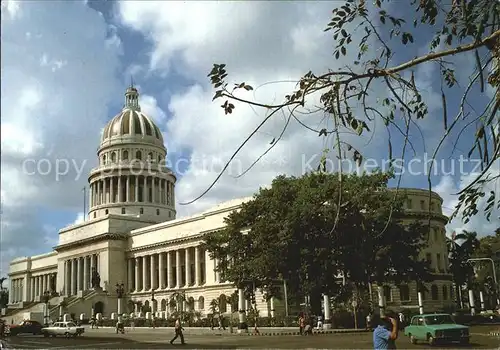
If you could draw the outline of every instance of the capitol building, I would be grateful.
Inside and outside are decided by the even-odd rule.
[[[59,231],[58,243],[50,253],[34,256],[17,258],[11,261],[9,275],[9,304],[4,316],[17,322],[28,312],[42,312],[44,304],[44,294],[51,294],[48,301],[50,318],[56,320],[64,306],[64,313],[89,316],[93,313],[109,317],[113,314],[131,313],[142,317],[141,305],[149,308],[149,316],[165,317],[177,307],[171,303],[173,294],[183,293],[185,306],[204,316],[209,313],[211,300],[218,299],[221,312],[231,313],[230,297],[236,290],[235,286],[222,280],[215,270],[217,264],[202,247],[204,235],[224,227],[224,218],[250,197],[223,203],[197,215],[176,219],[175,194],[176,175],[165,164],[167,153],[162,134],[151,118],[141,111],[137,88],[130,87],[126,90],[124,107],[103,129],[102,138],[97,152],[98,166],[90,172],[88,179],[89,197],[88,217],[84,222],[66,227]],[[415,189],[402,189],[408,194],[407,211],[409,220],[418,220],[430,207],[433,212],[429,243],[421,255],[432,262],[436,280],[428,286],[429,294],[424,300],[426,310],[440,309],[445,305],[452,304],[452,281],[448,269],[447,252],[444,226],[448,220],[441,212],[442,199],[436,193]],[[403,307],[418,308],[415,285],[405,287],[387,286],[385,297],[389,308],[397,309]],[[256,300],[260,317],[283,312],[284,302],[272,299],[267,302],[260,296]],[[123,296],[118,301],[117,287],[123,284]],[[248,310],[248,300],[244,304]]]

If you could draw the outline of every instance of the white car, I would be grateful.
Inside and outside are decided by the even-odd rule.
[[[42,334],[46,337],[52,336],[53,337],[60,336],[71,337],[75,337],[83,334],[85,330],[84,327],[78,326],[73,322],[69,321],[67,322],[55,322],[52,326],[46,327],[41,330]]]

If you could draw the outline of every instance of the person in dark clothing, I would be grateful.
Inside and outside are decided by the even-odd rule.
[[[177,319],[175,323],[175,334],[174,338],[170,341],[170,344],[174,344],[173,343],[179,336],[181,340],[181,344],[184,345],[185,343],[183,333],[183,328],[181,324],[179,319]]]

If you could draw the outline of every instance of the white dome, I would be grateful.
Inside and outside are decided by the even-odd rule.
[[[163,147],[164,143],[161,131],[155,124],[150,117],[141,112],[138,102],[138,91],[133,87],[129,87],[125,93],[126,101],[123,110],[110,121],[105,127],[102,134],[101,144],[108,143],[114,141],[128,141],[145,142],[154,144]]]

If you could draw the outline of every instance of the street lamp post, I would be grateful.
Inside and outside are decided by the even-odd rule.
[[[472,259],[468,259],[467,262],[483,261],[487,261],[491,262],[492,266],[493,275],[495,287],[496,295],[497,299],[496,300],[497,306],[500,306],[500,295],[499,297],[500,290],[496,274],[496,269],[494,260],[491,258],[470,258]]]
[[[48,305],[50,298],[51,294],[48,290],[44,292],[42,296],[42,300],[44,303],[44,324],[47,325],[48,323],[47,318],[49,317],[48,312]]]
[[[124,294],[125,292],[125,287],[123,283],[119,284],[117,282],[116,287],[116,291],[118,304],[117,305],[117,312],[119,317],[122,313],[122,306],[121,308],[122,301],[121,303]]]

